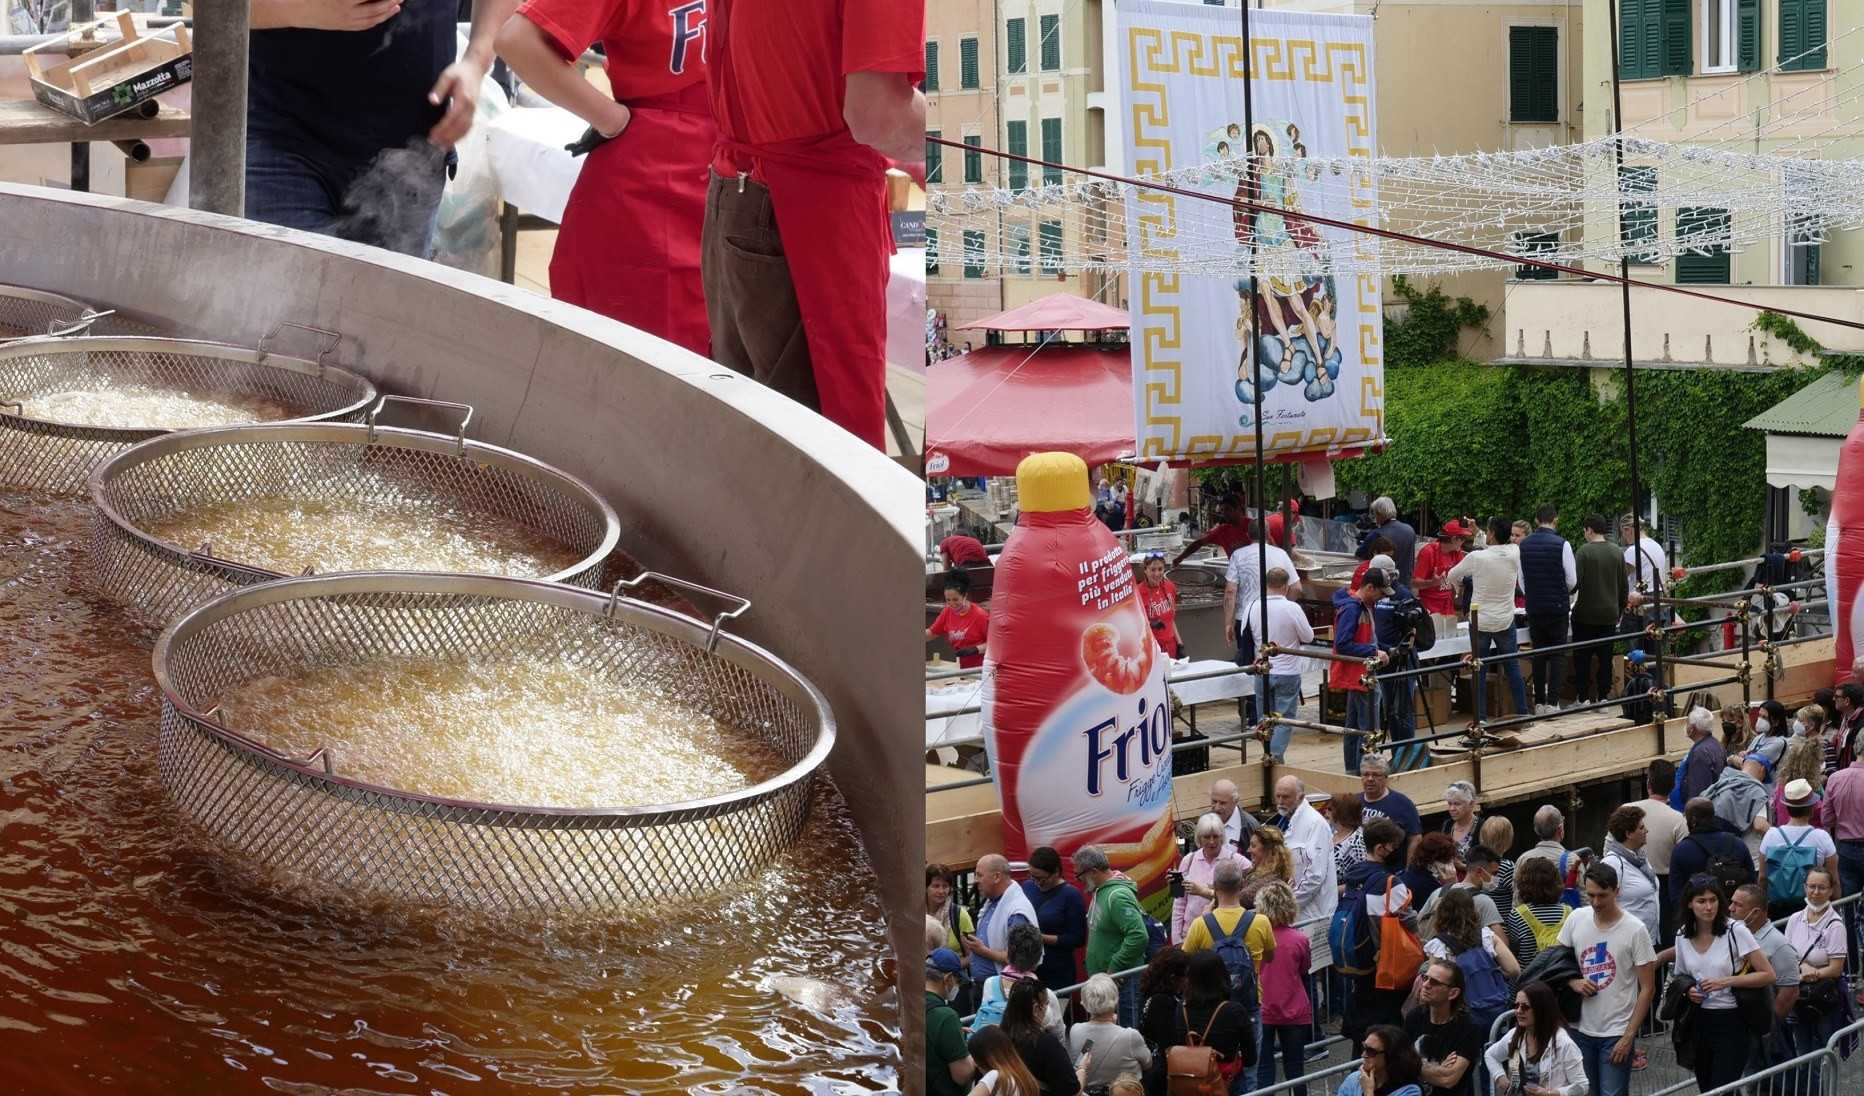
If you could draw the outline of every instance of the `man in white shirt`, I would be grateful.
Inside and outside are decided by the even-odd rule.
[[[1674,764],[1666,759],[1656,759],[1648,766],[1646,783],[1647,797],[1624,805],[1638,807],[1643,813],[1647,836],[1643,851],[1656,878],[1659,902],[1659,924],[1666,936],[1675,924],[1668,878],[1671,852],[1688,833],[1687,824],[1682,814],[1669,805],[1669,798],[1678,775]],[[1602,839],[1599,848],[1605,847]]]
[[[1568,985],[1583,998],[1580,1020],[1569,1032],[1580,1049],[1591,1096],[1628,1096],[1636,1033],[1651,1009],[1655,993],[1656,953],[1643,922],[1624,913],[1617,904],[1618,881],[1615,869],[1597,862],[1586,871],[1584,887],[1587,906],[1573,911],[1561,926],[1558,943],[1573,949],[1581,974]]]
[[[1227,570],[1224,597],[1225,638],[1236,648],[1235,663],[1240,666],[1251,665],[1256,659],[1257,638],[1261,630],[1261,600],[1265,595],[1259,578],[1269,570],[1280,569],[1291,578],[1284,596],[1296,599],[1300,591],[1298,572],[1286,550],[1277,545],[1265,543],[1265,526],[1259,517],[1249,522],[1252,542],[1232,552]],[[1253,725],[1261,708],[1257,696],[1245,699],[1245,723]],[[1259,696],[1266,692],[1266,683],[1258,678],[1256,691]],[[1259,570],[1259,562],[1267,565]]]
[[[1507,518],[1492,517],[1489,522],[1489,546],[1481,550],[1469,553],[1451,569],[1447,577],[1453,589],[1466,577],[1473,579],[1472,611],[1475,658],[1486,659],[1490,653],[1514,655],[1519,649],[1515,623],[1515,594],[1519,570],[1519,546],[1510,543],[1511,523]],[[1509,659],[1502,666],[1508,681],[1516,715],[1528,715],[1528,706],[1525,683],[1518,659]]]
[[[1632,514],[1627,513],[1620,518],[1620,541],[1625,544],[1624,555],[1628,586],[1627,612],[1639,614],[1646,626],[1657,621],[1655,614],[1648,604],[1653,594],[1661,592],[1662,583],[1669,570],[1667,555],[1660,543],[1643,533],[1643,529]],[[1650,651],[1652,641],[1647,638],[1639,640],[1639,645]]]
[[[1292,575],[1278,567],[1271,567],[1267,573],[1268,601],[1268,621],[1267,642],[1283,648],[1313,643],[1314,633],[1305,611],[1286,597]],[[1291,654],[1275,654],[1269,660],[1266,712],[1290,718],[1296,716],[1301,695],[1303,674],[1307,671],[1310,660],[1303,656]],[[1278,724],[1272,731],[1269,750],[1277,763],[1283,763],[1292,728]]]

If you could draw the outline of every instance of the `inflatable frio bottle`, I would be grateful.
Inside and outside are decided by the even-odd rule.
[[[1850,679],[1854,659],[1864,652],[1864,390],[1861,394],[1860,415],[1841,448],[1835,476],[1832,502],[1825,543],[1828,603],[1835,637],[1835,674],[1839,683]]]
[[[1165,669],[1137,595],[1128,552],[1094,515],[1085,463],[1070,453],[1037,453],[1017,467],[1020,519],[996,564],[982,698],[982,723],[987,751],[1002,803],[1004,854],[1014,862],[1042,844],[1055,847],[1065,859],[1079,846],[1096,843],[1137,885],[1142,902],[1155,893],[1163,897],[1166,871],[1175,861],[1171,783],[1171,724]]]

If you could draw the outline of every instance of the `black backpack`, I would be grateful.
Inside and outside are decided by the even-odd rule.
[[[1704,852],[1706,860],[1706,872],[1716,880],[1725,897],[1731,895],[1738,886],[1756,881],[1753,862],[1746,849],[1745,844],[1736,839],[1739,851],[1737,855],[1729,855],[1719,851],[1697,834],[1691,834],[1685,839],[1693,841]]]
[[[1647,671],[1642,671],[1627,678],[1621,698],[1627,702],[1622,705],[1623,716],[1635,725],[1641,726],[1654,720],[1655,706],[1648,697],[1648,693],[1654,686],[1654,677]]]

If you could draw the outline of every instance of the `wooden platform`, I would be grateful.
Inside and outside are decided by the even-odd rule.
[[[190,117],[184,112],[163,104],[155,117],[146,120],[129,113],[88,125],[35,101],[23,100],[0,100],[0,145],[16,144],[87,142],[187,137],[190,131]]]
[[[1613,709],[1544,718],[1512,732],[1522,745],[1514,750],[1463,751],[1452,761],[1439,755],[1428,769],[1393,774],[1391,787],[1414,799],[1424,814],[1442,813],[1442,790],[1453,780],[1466,780],[1475,785],[1484,804],[1498,804],[1553,795],[1556,791],[1636,773],[1658,756],[1680,761],[1689,744],[1678,715],[1660,730],[1655,724],[1633,726]],[[1360,780],[1344,773],[1340,737],[1312,731],[1296,731],[1290,742],[1286,766],[1262,765],[1263,750],[1251,743],[1248,764],[1221,764],[1236,755],[1233,747],[1213,747],[1211,771],[1174,778],[1174,804],[1180,820],[1193,820],[1207,810],[1209,785],[1221,776],[1237,783],[1243,807],[1259,814],[1272,801],[1273,782],[1286,773],[1301,777],[1310,790],[1346,794],[1361,791]],[[1001,849],[1001,807],[993,784],[927,794],[927,859],[954,867],[970,867],[979,855]],[[1834,644],[1830,638],[1781,649],[1782,670],[1774,681],[1774,696],[1791,709],[1833,682]],[[1729,654],[1721,666],[1676,665],[1665,675],[1683,686],[1730,676],[1740,659],[1738,652]],[[1759,668],[1764,660],[1756,655],[1750,693],[1757,699],[1767,696]],[[1741,700],[1739,684],[1711,688],[1725,704]]]

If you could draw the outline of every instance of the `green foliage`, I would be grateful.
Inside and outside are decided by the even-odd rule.
[[[1466,297],[1450,298],[1435,286],[1421,292],[1400,274],[1392,279],[1393,293],[1407,302],[1408,307],[1401,319],[1385,319],[1383,335],[1386,367],[1438,363],[1455,356],[1461,331],[1465,327],[1476,327],[1485,324],[1490,316],[1489,308]]]
[[[1823,502],[1816,488],[1808,488],[1797,491],[1797,500],[1803,513],[1809,516],[1817,516],[1823,507]]]
[[[1776,312],[1762,309],[1748,326],[1747,330],[1767,334],[1780,341],[1799,354],[1811,356],[1817,356],[1822,349],[1819,343],[1801,329],[1791,318]]]
[[[1627,404],[1618,390],[1601,399],[1585,368],[1496,366],[1449,360],[1432,364],[1387,366],[1386,430],[1392,446],[1383,453],[1335,464],[1340,489],[1390,495],[1403,511],[1428,508],[1434,521],[1453,515],[1527,517],[1543,501],[1560,507],[1564,535],[1580,538],[1578,519],[1593,511],[1613,519],[1631,506]],[[1638,405],[1637,436],[1641,504],[1654,492],[1666,514],[1680,521],[1684,566],[1742,558],[1757,552],[1766,497],[1764,433],[1740,425],[1823,373],[1815,368],[1743,372],[1719,369],[1638,370],[1632,380]],[[1694,596],[1729,589],[1736,576],[1732,571],[1689,579],[1683,589]]]

